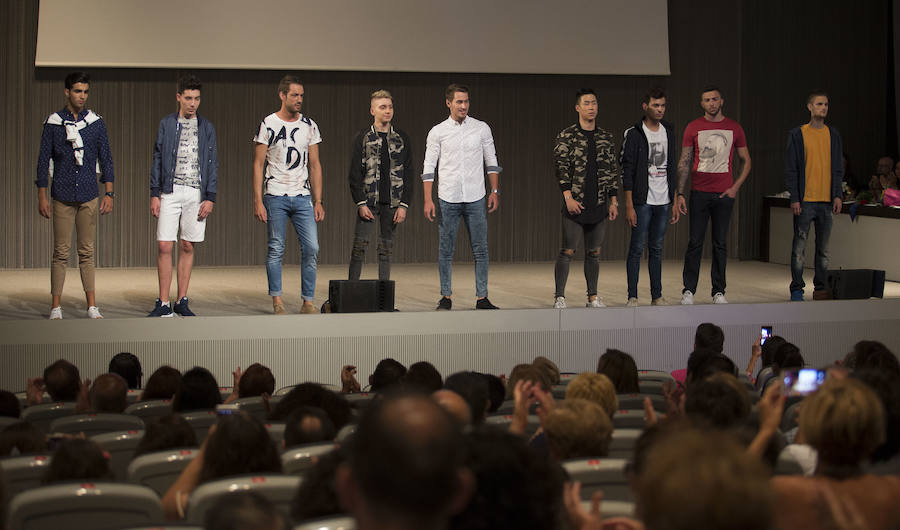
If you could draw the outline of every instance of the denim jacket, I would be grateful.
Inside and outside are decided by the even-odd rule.
[[[178,122],[178,112],[167,116],[161,120],[154,149],[153,160],[150,175],[150,189],[152,197],[159,197],[161,193],[171,193],[173,189],[174,176],[181,130],[181,126]],[[202,200],[215,202],[217,187],[217,172],[218,166],[216,136],[214,126],[207,120],[197,114],[198,126],[198,158],[200,173],[200,186]]]

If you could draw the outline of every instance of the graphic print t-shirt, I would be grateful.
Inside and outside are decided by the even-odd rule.
[[[174,184],[189,186],[195,188],[200,188],[199,162],[198,153],[198,119],[195,117],[188,119],[178,116],[178,123],[181,129],[177,151],[176,164],[174,174]]]
[[[664,126],[660,124],[657,131],[651,131],[646,124],[642,124],[643,131],[647,138],[649,158],[648,163],[648,193],[646,203],[650,205],[664,205],[669,203],[669,193],[667,168],[668,158],[667,148],[668,144],[667,132]]]
[[[322,142],[319,130],[315,122],[301,114],[298,120],[291,122],[282,121],[276,113],[272,113],[262,121],[254,141],[268,146],[263,178],[264,193],[270,195],[284,195],[293,196],[310,194],[308,166],[308,147]]]
[[[693,121],[686,127],[683,140],[682,147],[692,147],[694,154],[692,173],[692,189],[697,191],[721,193],[727,190],[733,183],[732,164],[734,149],[746,147],[746,140],[743,129],[736,121],[726,118],[718,122],[712,122],[702,117]]]

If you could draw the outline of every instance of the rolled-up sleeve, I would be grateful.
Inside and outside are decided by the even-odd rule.
[[[488,173],[501,173],[503,168],[499,166],[496,153],[494,141],[490,127],[485,124],[483,130],[481,142],[486,169]]]
[[[428,134],[426,142],[426,149],[424,158],[422,178],[423,181],[433,181],[440,154],[440,145],[439,134],[434,127]]]

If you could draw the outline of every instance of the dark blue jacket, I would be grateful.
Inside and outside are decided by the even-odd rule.
[[[804,143],[801,128],[797,127],[790,131],[787,146],[785,158],[785,185],[790,194],[790,202],[802,202],[805,190],[805,172],[806,168]],[[842,197],[842,181],[843,175],[842,152],[842,141],[838,130],[829,125],[831,152],[831,199]]]
[[[181,127],[178,121],[178,112],[167,116],[161,120],[155,145],[150,177],[150,184],[151,196],[159,197],[161,193],[172,193],[178,147],[180,139]],[[217,172],[218,166],[216,136],[214,126],[207,120],[198,115],[198,157],[200,173],[200,186],[202,200],[216,201],[217,183]]]
[[[625,131],[625,137],[620,158],[620,164],[623,170],[623,188],[627,191],[632,191],[632,205],[642,205],[646,203],[649,186],[649,144],[642,126],[642,120]],[[669,201],[673,200],[677,185],[677,161],[676,157],[677,141],[677,133],[671,123],[661,119],[661,125],[665,128],[667,136],[667,174]]]

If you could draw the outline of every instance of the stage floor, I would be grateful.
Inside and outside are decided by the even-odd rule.
[[[271,299],[267,295],[266,269],[261,265],[253,267],[197,267],[193,272],[189,294],[193,311],[202,316],[234,316],[271,314]],[[504,309],[535,309],[552,307],[554,290],[553,262],[534,263],[494,263],[490,265],[489,296],[492,302]],[[149,268],[103,268],[96,271],[97,299],[105,318],[130,318],[143,316],[150,311],[157,296],[157,270]],[[787,301],[790,270],[787,266],[755,261],[731,261],[728,265],[728,284],[727,297],[730,303],[775,303]],[[49,269],[11,270],[0,270],[0,320],[46,319],[49,312]],[[396,282],[396,308],[405,312],[433,311],[440,296],[437,264],[397,264],[392,267],[392,277]],[[624,306],[626,302],[626,274],[623,261],[601,262],[598,292],[609,307]],[[454,263],[454,311],[474,308],[474,268],[472,263]],[[78,270],[72,267],[68,272],[63,300],[64,319],[86,318]],[[663,295],[672,305],[680,302],[682,261],[673,261],[663,263]],[[285,300],[289,313],[298,313],[300,306],[300,266],[285,266],[283,273]],[[583,307],[585,300],[582,262],[572,262],[566,297],[570,307]],[[322,265],[317,272],[316,305],[326,301],[328,280],[346,278],[346,265]],[[709,261],[702,264],[696,304],[710,304]],[[649,305],[650,301],[646,262],[642,262],[639,292],[641,305]],[[900,298],[900,282],[885,282],[885,298]],[[363,270],[363,278],[377,278],[377,265],[368,263]],[[807,298],[811,298],[812,270],[806,272]],[[176,294],[173,280],[172,298]]]

